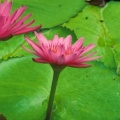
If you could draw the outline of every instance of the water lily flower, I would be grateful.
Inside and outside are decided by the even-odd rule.
[[[70,35],[69,34],[66,38],[62,37],[59,38],[56,34],[52,40],[47,40],[45,36],[41,33],[39,33],[35,32],[35,35],[38,41],[38,44],[36,43],[26,36],[25,37],[25,38],[27,42],[32,48],[34,50],[31,50],[27,48],[24,47],[24,49],[33,54],[37,56],[37,58],[33,58],[33,59],[35,62],[44,63],[48,63],[52,65],[61,66],[68,66],[81,68],[84,67],[88,67],[92,65],[86,64],[86,62],[94,60],[100,57],[91,57],[97,52],[91,52],[93,53],[85,54],[95,47],[95,45],[93,44],[89,44],[89,45],[84,47],[83,44],[84,38],[81,38],[78,40],[72,45],[72,36]]]
[[[11,14],[12,2],[10,2],[7,0],[6,0],[2,3],[1,1],[0,4],[0,40],[5,40],[13,36],[14,35],[16,35],[26,33],[37,30],[38,29],[42,26],[40,25],[39,25],[35,27],[28,27],[31,25],[36,21],[34,20],[33,20],[30,22],[26,24],[24,23],[29,17],[30,19],[31,14],[29,14],[21,18],[22,14],[26,11],[26,7],[24,6],[22,6],[16,10]]]
[[[53,103],[56,90],[58,79],[61,72],[66,66],[81,68],[88,67],[91,65],[87,64],[86,63],[86,62],[98,59],[99,57],[100,56],[95,57],[91,57],[97,52],[86,53],[88,52],[96,46],[94,44],[90,44],[86,46],[83,46],[84,37],[77,40],[73,45],[72,42],[72,36],[70,35],[64,38],[65,37],[61,37],[59,38],[56,34],[52,40],[47,40],[47,38],[41,33],[39,33],[35,32],[36,39],[38,40],[38,43],[36,43],[32,40],[26,36],[25,37],[25,38],[27,42],[32,48],[34,50],[31,50],[23,46],[22,47],[29,52],[37,56],[37,58],[33,58],[34,61],[40,63],[49,63],[51,66],[53,70],[53,78],[51,86],[50,94],[47,108],[46,115],[44,120],[51,120]]]

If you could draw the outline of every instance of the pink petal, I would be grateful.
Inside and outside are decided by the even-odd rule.
[[[39,58],[33,58],[33,61],[41,63],[49,63],[51,61],[47,61]]]
[[[44,35],[42,33],[38,34],[37,32],[34,32],[35,35],[39,43],[39,44],[44,43],[44,44],[48,42],[48,41]]]
[[[62,43],[63,44],[64,37],[60,37],[59,39],[59,43]]]
[[[95,54],[97,53],[95,52],[93,52],[87,55],[82,57],[83,56],[79,56],[79,57],[80,58],[76,59],[76,63],[78,60],[78,62],[86,59]]]
[[[42,51],[38,45],[31,40],[26,36],[25,37],[25,38],[29,45],[34,49],[37,54],[37,56],[44,58],[45,58],[43,51]]]
[[[87,58],[82,60],[76,61],[79,62],[86,62],[95,60],[101,57],[94,57],[92,58]]]
[[[65,38],[64,37],[60,37],[59,40],[59,44],[63,44],[64,46],[64,40]]]
[[[21,26],[26,19],[27,21],[28,17],[29,19],[32,14],[28,14],[30,15],[27,15],[20,20],[15,23],[12,27],[12,29],[17,31],[18,28],[21,27]]]
[[[98,56],[90,58],[88,58],[97,52],[93,52],[93,53],[87,55],[81,58],[79,58],[75,61],[76,63],[85,62],[96,60],[97,59],[102,57],[100,56]]]
[[[62,43],[61,45],[59,45],[57,49],[57,54],[56,52],[57,56],[58,56],[62,54],[65,54],[65,47]]]
[[[92,65],[84,64],[80,63],[82,64],[67,64],[71,67],[79,68],[83,68],[90,67]]]
[[[21,7],[15,11],[11,17],[11,22],[14,22],[16,20],[25,12],[26,8],[27,7],[23,6]]]
[[[72,36],[70,35],[68,35],[64,40],[65,49],[69,48],[70,47],[71,47]]]
[[[11,24],[9,23],[5,24],[2,28],[1,30],[0,28],[0,34],[4,34],[6,32],[7,35],[8,28],[9,28]]]
[[[81,38],[74,43],[72,47],[74,51],[75,51],[81,48],[83,44],[84,38],[83,37]]]
[[[23,29],[17,32],[13,33],[13,35],[21,34],[26,33],[40,29],[42,25],[40,25],[35,27],[29,28],[25,28],[23,31]]]
[[[35,54],[33,55],[39,56],[37,53],[27,48],[22,45],[21,46],[21,47],[30,53]]]
[[[89,51],[95,47],[95,44],[91,44],[89,45],[85,47],[84,46],[84,51],[80,54],[82,55]]]
[[[12,28],[12,32],[15,33],[23,30],[27,28],[25,27],[27,27],[32,24],[33,24],[35,20],[34,20],[24,25],[22,23],[20,27],[19,25],[17,29],[16,26],[13,30]]]
[[[64,54],[60,54],[62,55],[58,56],[57,61],[58,66],[59,65],[63,65],[65,62],[65,58]]]
[[[58,39],[59,41],[58,35],[55,35],[52,41],[53,44],[57,44],[59,42]]]
[[[0,28],[1,30],[4,25],[4,21],[5,17],[1,16],[0,17]]]
[[[77,56],[77,54],[75,53],[68,55],[65,56],[65,62],[68,63],[73,63]]]
[[[49,58],[50,54],[49,52],[49,48],[47,46],[46,48],[46,44],[45,46],[43,43],[39,46],[43,53],[45,57],[46,58],[44,59]]]
[[[48,55],[49,55],[47,59],[48,59],[56,63],[57,59],[57,57],[55,53],[50,49],[48,51]]]
[[[5,14],[3,15],[5,16],[9,16],[11,9],[12,5],[12,2],[9,2],[9,3],[6,1],[5,0],[3,7],[4,8],[0,11]]]

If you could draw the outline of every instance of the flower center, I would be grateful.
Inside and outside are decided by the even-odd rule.
[[[72,49],[71,48],[70,46],[69,48],[67,48],[66,52],[65,50],[65,55],[68,55],[73,53]]]
[[[49,48],[55,53],[56,53],[58,48],[58,46],[51,44],[50,43]]]
[[[68,55],[72,53],[70,50],[67,50],[65,53],[65,55]]]
[[[72,54],[73,52],[72,48],[70,47],[69,47],[65,49],[65,46],[62,44],[48,44],[50,45],[46,47],[50,47],[48,48],[51,49],[54,53],[58,53],[57,52],[59,48],[60,46],[61,48],[61,52],[66,55]]]

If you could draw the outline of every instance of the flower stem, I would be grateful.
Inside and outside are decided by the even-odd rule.
[[[60,68],[60,69],[53,66],[52,65],[53,71],[53,78],[51,88],[49,99],[47,109],[46,116],[45,120],[50,120],[51,118],[52,110],[54,98],[57,85],[58,80],[60,73],[63,69]]]

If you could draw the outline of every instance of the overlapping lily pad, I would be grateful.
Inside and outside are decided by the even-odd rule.
[[[119,70],[118,66],[120,60],[118,56],[119,56],[119,50],[117,46],[119,46],[120,42],[119,38],[120,38],[119,30],[120,16],[119,18],[120,11],[118,8],[120,7],[120,3],[118,2],[110,2],[103,8],[101,8],[93,6],[88,6],[74,18],[73,17],[70,21],[63,25],[70,29],[74,31],[78,38],[79,37],[83,36],[85,37],[85,41],[88,45],[90,43],[94,43],[98,46],[96,46],[96,51],[99,52],[97,53],[103,57],[99,60],[102,62],[107,66],[110,67],[117,67]],[[114,51],[118,51],[116,56],[116,52]],[[109,57],[109,61],[108,59]]]

